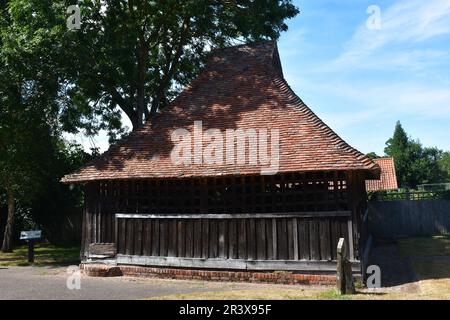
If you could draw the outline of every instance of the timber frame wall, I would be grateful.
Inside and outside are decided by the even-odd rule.
[[[272,176],[246,176],[203,178],[116,180],[90,182],[85,186],[86,208],[83,226],[82,256],[84,261],[89,259],[89,243],[115,243],[117,248],[116,263],[180,267],[261,270],[333,270],[338,239],[343,236],[350,247],[350,260],[359,260],[360,226],[363,212],[366,208],[364,174],[356,171],[333,171],[327,172],[292,173]]]

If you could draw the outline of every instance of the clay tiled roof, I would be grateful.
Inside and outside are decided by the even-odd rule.
[[[394,159],[390,157],[381,158],[373,160],[380,166],[381,170],[380,180],[366,180],[366,190],[368,191],[391,190],[398,189],[396,174],[395,170]]]
[[[193,132],[194,121],[202,121],[203,129],[218,128],[223,132],[227,129],[267,129],[269,133],[275,129],[279,129],[279,148],[280,160],[278,172],[296,172],[330,170],[365,170],[377,176],[379,168],[373,161],[347,144],[313,113],[291,89],[283,77],[276,42],[268,41],[213,51],[203,72],[167,107],[141,129],[134,132],[123,141],[113,146],[101,156],[77,171],[64,177],[62,181],[67,183],[106,179],[120,179],[166,177],[181,177],[249,174],[260,174],[261,168],[268,166],[241,164],[205,164],[177,165],[172,162],[170,154],[174,146],[170,136],[176,128],[183,128]]]

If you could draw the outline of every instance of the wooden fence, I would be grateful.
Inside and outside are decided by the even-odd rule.
[[[315,270],[335,268],[336,252],[338,238],[345,238],[350,250],[350,256],[353,261],[353,238],[348,236],[352,233],[351,211],[329,212],[267,214],[190,214],[186,215],[126,214],[116,214],[117,256],[117,263],[155,265],[226,268],[241,269],[270,269],[285,270],[308,269]]]
[[[391,201],[370,201],[368,204],[369,212],[368,227],[372,235],[376,238],[393,238],[417,236],[423,236],[442,235],[449,234],[450,230],[450,200],[417,200],[415,201],[393,200]]]

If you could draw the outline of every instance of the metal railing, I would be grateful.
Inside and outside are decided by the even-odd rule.
[[[390,191],[381,191],[373,192],[368,194],[368,201],[385,201],[408,200],[414,201],[423,200],[450,200],[450,190],[445,191],[404,191],[400,192]]]

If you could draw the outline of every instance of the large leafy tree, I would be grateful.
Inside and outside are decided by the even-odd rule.
[[[7,252],[12,250],[12,240],[15,210],[15,205],[18,200],[25,202],[30,201],[37,193],[41,186],[41,175],[48,170],[48,151],[51,147],[51,137],[55,135],[57,130],[59,81],[51,62],[48,58],[50,51],[51,37],[37,34],[30,42],[22,43],[22,38],[16,37],[22,33],[22,26],[16,22],[8,1],[0,1],[0,151],[0,188],[6,191],[8,209],[7,220],[2,245],[2,250]]]
[[[22,33],[24,39],[35,36],[37,30],[41,30],[42,38],[59,30],[60,67],[65,71],[67,83],[66,89],[67,99],[61,115],[66,125],[64,130],[76,132],[82,126],[88,134],[95,134],[98,129],[105,129],[112,133],[120,132],[122,110],[130,120],[134,129],[139,128],[169,102],[198,72],[207,51],[212,48],[224,46],[234,42],[244,42],[262,39],[275,39],[288,28],[284,21],[298,14],[298,9],[288,0],[273,1],[261,0],[236,0],[232,1],[202,0],[173,0],[155,1],[133,0],[79,0],[78,4],[81,10],[81,30],[70,31],[65,28],[67,15],[66,10],[71,1],[55,0],[10,0],[14,18],[20,19],[26,31]]]
[[[233,1],[201,0],[166,0],[162,1],[126,0],[78,0],[81,11],[81,29],[73,31],[66,28],[67,8],[74,4],[73,0],[0,0],[0,189],[7,191],[8,218],[3,244],[4,251],[11,250],[15,203],[33,202],[45,183],[45,172],[49,172],[56,139],[62,131],[75,132],[82,128],[90,135],[101,129],[107,129],[112,136],[122,132],[121,115],[125,112],[136,130],[148,121],[176,95],[198,72],[209,49],[224,46],[234,42],[244,42],[262,39],[276,39],[287,27],[284,21],[295,16],[299,11],[290,1],[242,0]]]

